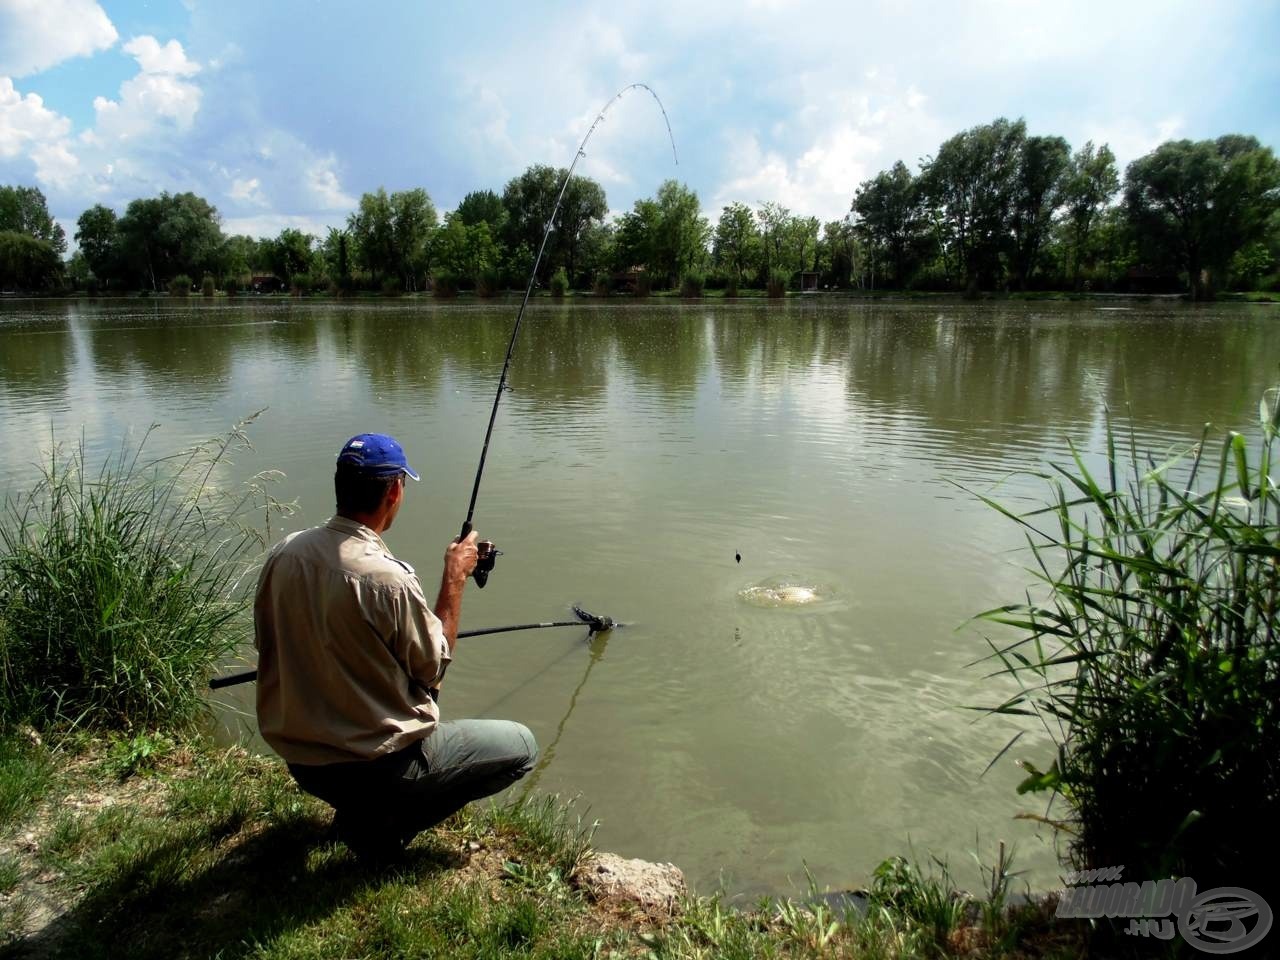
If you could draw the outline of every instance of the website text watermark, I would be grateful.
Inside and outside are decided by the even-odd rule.
[[[1273,917],[1271,908],[1261,896],[1247,889],[1236,887],[1220,887],[1198,892],[1195,880],[1188,877],[1137,882],[1122,880],[1122,865],[1075,872],[1064,878],[1068,886],[1060,892],[1056,916],[1060,918],[1101,919],[1130,919],[1125,931],[1129,935],[1170,940],[1177,934],[1198,950],[1213,954],[1231,954],[1247,949],[1262,940],[1270,929]]]

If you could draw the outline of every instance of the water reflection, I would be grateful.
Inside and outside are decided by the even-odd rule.
[[[558,747],[577,705],[579,697],[587,683],[594,668],[603,658],[611,635],[611,630],[599,633],[591,633],[588,638],[588,653],[586,666],[581,679],[571,694],[565,711],[556,726],[555,734],[549,743],[540,748],[539,757],[534,770],[528,775],[521,789],[521,797],[528,797],[535,789],[544,772],[553,761]]]
[[[56,395],[65,391],[74,358],[74,347],[71,333],[66,326],[15,325],[4,328],[0,336],[0,387],[9,389],[20,395]]]
[[[513,400],[546,417],[602,404],[619,373],[659,403],[685,406],[710,373],[733,401],[751,391],[801,389],[816,369],[840,372],[846,399],[871,419],[910,418],[937,443],[958,445],[965,454],[1006,456],[1025,444],[1027,428],[1037,433],[1095,422],[1103,409],[1132,410],[1136,421],[1163,430],[1193,428],[1209,419],[1236,423],[1256,402],[1257,387],[1280,352],[1280,330],[1258,311],[1167,307],[1116,312],[1082,304],[1039,308],[946,304],[688,307],[630,305],[609,307],[531,307],[512,368]],[[379,392],[431,394],[450,370],[463,383],[497,377],[510,329],[507,307],[458,308],[287,304],[167,308],[141,301],[122,306],[41,306],[4,321],[0,379],[12,388],[62,390],[73,362],[72,330],[80,329],[94,373],[138,382],[157,394],[229,383],[237,361],[308,362],[320,355],[356,365],[361,377]]]

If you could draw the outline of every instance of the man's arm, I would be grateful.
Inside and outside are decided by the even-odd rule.
[[[474,530],[465,540],[451,542],[446,550],[442,580],[434,611],[441,624],[451,655],[456,645],[462,597],[467,578],[475,569],[478,559],[477,535]]]

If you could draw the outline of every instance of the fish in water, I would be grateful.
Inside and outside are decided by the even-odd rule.
[[[740,552],[735,552],[735,561],[738,563],[742,562],[741,561],[741,557]]]
[[[825,600],[824,592],[817,586],[775,580],[745,588],[739,592],[739,597],[756,606],[767,607],[778,607],[801,606]]]
[[[780,602],[787,604],[801,604],[813,602],[819,597],[813,588],[805,586],[792,585],[778,588],[772,592]]]

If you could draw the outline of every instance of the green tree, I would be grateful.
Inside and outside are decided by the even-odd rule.
[[[270,240],[260,241],[253,237],[241,234],[225,238],[219,258],[220,274],[224,279],[233,278],[239,281],[246,279],[254,269],[270,269]]]
[[[439,270],[457,279],[465,281],[468,286],[476,285],[486,275],[501,268],[502,254],[487,222],[482,220],[473,225],[467,225],[456,211],[446,216],[444,225],[437,229],[432,239],[432,264]]]
[[[1037,268],[1043,246],[1050,233],[1056,212],[1064,203],[1064,189],[1070,172],[1071,158],[1070,148],[1066,140],[1057,136],[1032,136],[1022,140],[1015,178],[1011,212],[1013,271],[1019,289],[1026,290],[1030,278]]]
[[[786,269],[783,260],[783,251],[786,240],[786,228],[791,218],[790,210],[775,202],[765,202],[756,213],[759,222],[764,258],[762,266],[762,279],[767,280],[774,269]]]
[[[820,237],[821,224],[817,217],[797,217],[790,218],[784,233],[788,261],[792,266],[794,271],[815,271],[819,269]]]
[[[579,238],[578,253],[576,262],[577,276],[570,277],[572,283],[579,289],[590,288],[601,273],[608,273],[615,260],[616,230],[613,225],[594,221],[583,229]]]
[[[330,227],[325,237],[320,243],[318,255],[327,275],[344,287],[349,286],[351,277],[350,248],[349,234],[344,230]]]
[[[285,228],[275,239],[263,241],[270,268],[287,286],[292,286],[297,275],[311,273],[314,260],[313,246],[315,237],[293,228]]]
[[[512,252],[524,247],[536,254],[568,170],[535,164],[506,185],[501,199],[507,214],[504,239]],[[563,266],[571,277],[575,272],[583,231],[602,222],[608,208],[604,189],[591,178],[575,176],[568,182],[539,271],[539,279],[545,281],[557,267]],[[523,266],[525,273],[533,266],[531,262]]]
[[[712,259],[717,268],[725,272],[740,284],[745,274],[758,272],[762,249],[762,242],[753,211],[743,203],[733,203],[724,207],[715,229],[712,242]]]
[[[85,210],[78,219],[75,238],[89,268],[102,284],[109,288],[115,283],[127,282],[127,271],[123,255],[122,243],[118,228],[118,217],[113,209],[100,204]]]
[[[348,216],[348,230],[355,248],[355,258],[358,265],[369,271],[375,286],[382,276],[395,270],[398,263],[391,202],[385,188],[379,187],[375,193],[365,193],[361,197],[356,210]]]
[[[1067,232],[1068,260],[1073,286],[1080,286],[1083,265],[1092,259],[1091,243],[1095,224],[1120,187],[1114,155],[1107,144],[1097,149],[1090,140],[1073,155],[1064,186],[1065,223]]]
[[[857,243],[855,227],[852,220],[847,217],[841,220],[828,222],[824,225],[822,241],[824,248],[824,257],[827,268],[824,281],[833,287],[846,288],[851,285],[857,256]]]
[[[502,198],[492,190],[471,191],[463,197],[455,212],[465,226],[471,227],[486,222],[494,234],[499,235],[505,227],[508,214]]]
[[[544,165],[533,165],[508,182],[503,191],[502,202],[507,214],[505,238],[508,247],[513,250],[523,247],[535,255],[540,247],[546,226],[551,217],[560,183],[567,171]],[[539,280],[545,280],[553,270],[552,257],[545,255],[539,267]],[[532,266],[531,259],[523,268],[526,275]]]
[[[996,287],[1002,280],[1004,271],[1003,256],[1008,253],[1011,235],[1011,213],[1025,132],[1025,122],[1000,118],[992,123],[975,127],[954,136],[941,145],[936,156],[926,161],[921,172],[922,188],[930,206],[937,209],[942,242],[955,258],[969,292]]]
[[[623,218],[619,233],[628,235],[626,241],[634,256],[643,258],[634,262],[644,264],[656,284],[669,288],[686,273],[700,267],[705,262],[711,231],[708,221],[701,215],[697,193],[673,179],[661,184],[654,199],[637,201],[632,214]]]
[[[0,289],[14,289],[26,291],[45,291],[57,289],[62,283],[63,264],[60,256],[51,244],[24,232],[6,230],[0,232]]]
[[[615,238],[614,250],[615,264],[618,270],[628,272],[637,269],[650,269],[655,258],[657,231],[660,213],[657,203],[651,199],[638,199],[633,205],[633,209],[625,213],[619,218]]]
[[[156,291],[171,278],[178,275],[197,276],[217,268],[224,241],[216,209],[201,197],[189,192],[172,195],[164,192],[158,197],[131,201],[118,224],[123,259],[135,277],[140,277]]]
[[[430,240],[438,224],[437,212],[428,192],[420,187],[411,190],[393,193],[390,198],[392,221],[392,237],[396,260],[394,269],[399,275],[405,289],[415,290],[424,287],[431,267]]]
[[[1280,201],[1280,166],[1272,150],[1251,137],[1230,134],[1213,141],[1171,141],[1132,163],[1126,172],[1125,207],[1132,224],[1141,235],[1174,257],[1186,274],[1193,299],[1210,298],[1237,250],[1265,236],[1268,222]]]
[[[91,281],[96,279],[82,251],[77,250],[66,262],[64,270],[66,280],[72,290],[84,290],[89,289]]]
[[[557,249],[560,261],[565,268],[569,277],[575,276],[579,268],[579,255],[584,232],[603,223],[603,219],[608,211],[606,195],[602,187],[592,179],[575,175],[567,185],[553,236],[558,240]]]
[[[416,289],[425,280],[430,268],[430,240],[438,222],[436,209],[427,192],[420,188],[389,194],[381,186],[376,193],[362,195],[357,210],[348,217],[348,231],[354,244],[356,262],[369,271],[375,284],[386,275],[397,275],[404,289]]]
[[[66,249],[65,230],[53,220],[48,210],[46,198],[37,187],[11,186],[0,186],[0,231],[13,231],[26,234],[48,243],[59,256],[65,255]]]
[[[912,274],[924,251],[930,242],[929,227],[921,185],[902,162],[898,160],[892,168],[861,184],[853,198],[852,209],[858,231],[883,259],[893,266],[893,286],[904,289],[909,285]]]

